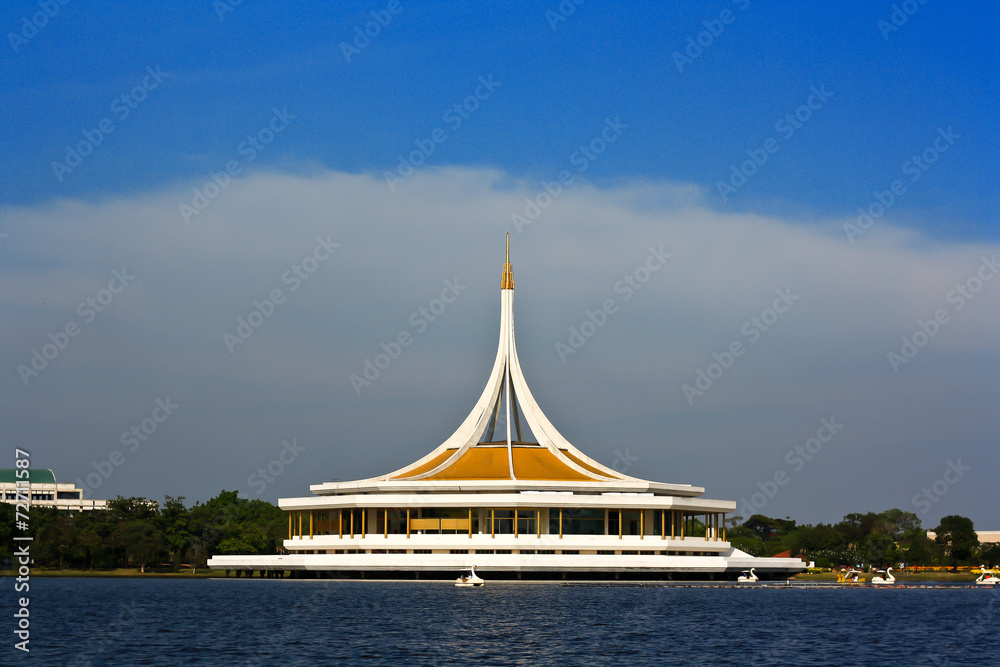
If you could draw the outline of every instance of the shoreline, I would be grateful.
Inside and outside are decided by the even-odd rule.
[[[141,573],[137,568],[118,568],[113,570],[41,569],[32,569],[30,577],[120,578],[208,579],[213,578],[226,578],[223,571],[200,567],[194,574],[190,571],[178,572],[161,572],[157,571]],[[899,573],[893,572],[897,583],[956,582],[974,582],[978,574],[967,572],[953,572]],[[803,573],[788,577],[787,582],[837,582],[837,572],[823,572],[821,573]],[[13,578],[19,575],[13,570],[0,571],[1,578]],[[866,585],[868,577],[863,577],[856,585]]]
[[[194,573],[189,571],[183,572],[140,572],[138,568],[118,568],[110,570],[47,569],[36,569],[32,568],[29,577],[70,577],[93,578],[176,578],[199,579],[208,578],[219,575],[218,571],[207,568],[200,568]],[[14,570],[0,571],[0,577],[7,578],[18,577],[18,572]]]
[[[971,572],[926,572],[918,573],[893,571],[892,574],[898,583],[939,581],[937,582],[974,582],[979,575]],[[837,582],[838,572],[823,572],[821,573],[802,573],[788,577],[791,581],[814,582]],[[870,576],[866,575],[859,578],[858,584],[866,583]]]

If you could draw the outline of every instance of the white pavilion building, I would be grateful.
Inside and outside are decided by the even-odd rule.
[[[313,496],[279,499],[279,507],[288,512],[287,555],[217,555],[208,560],[209,568],[280,576],[286,570],[294,576],[425,578],[454,577],[456,572],[474,565],[488,578],[647,579],[734,579],[739,571],[753,567],[762,578],[782,577],[804,570],[804,562],[793,558],[754,558],[726,542],[725,516],[736,509],[735,501],[703,499],[703,487],[650,481],[626,475],[593,460],[566,440],[543,414],[526,383],[516,352],[513,312],[514,281],[508,252],[502,274],[499,346],[489,381],[470,414],[451,436],[423,458],[387,474],[356,481],[322,483],[310,486]]]

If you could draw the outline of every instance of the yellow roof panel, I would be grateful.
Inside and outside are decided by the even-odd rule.
[[[507,451],[506,447],[472,447],[445,469],[425,479],[430,480],[487,480],[510,479]],[[541,447],[516,447],[512,449],[513,455],[514,472],[517,479],[532,480],[596,481],[592,477],[577,471],[568,466],[549,450]],[[420,468],[430,470],[445,459],[439,457]],[[421,472],[415,471],[407,476],[415,476]],[[592,467],[581,464],[588,469]]]
[[[425,479],[429,480],[487,480],[510,479],[506,448],[494,447],[471,447],[459,459],[443,470],[432,476]]]
[[[612,473],[599,469],[588,463],[580,459],[573,454],[566,450],[560,450],[562,454],[575,463],[587,470],[602,476],[612,476]]]
[[[449,457],[453,455],[458,450],[454,449],[448,449],[424,464],[413,470],[411,470],[402,475],[391,477],[389,479],[402,479],[420,475],[433,469],[445,461]]]
[[[593,481],[592,477],[576,471],[558,459],[556,455],[546,448],[515,448],[513,452],[514,468],[515,476],[519,479],[546,480]]]

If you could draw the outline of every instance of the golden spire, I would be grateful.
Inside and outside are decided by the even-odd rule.
[[[501,289],[514,289],[514,283],[512,271],[512,266],[509,261],[509,231],[506,236],[506,260],[504,265],[501,283]]]

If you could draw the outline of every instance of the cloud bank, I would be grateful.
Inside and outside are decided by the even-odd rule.
[[[996,452],[1000,292],[996,244],[941,242],[880,220],[849,244],[844,228],[853,219],[810,221],[718,212],[705,204],[698,186],[635,179],[604,186],[575,183],[558,192],[495,170],[446,168],[418,171],[392,192],[379,174],[263,173],[233,178],[187,222],[181,210],[211,178],[144,195],[96,201],[65,200],[0,211],[2,369],[6,375],[2,413],[9,446],[30,449],[35,467],[53,467],[59,480],[93,480],[91,497],[169,494],[204,500],[224,488],[267,499],[308,494],[308,484],[376,475],[416,459],[446,438],[470,409],[488,375],[496,345],[504,233],[510,230],[519,352],[528,383],[555,426],[590,455],[639,477],[705,486],[707,496],[745,501],[754,511],[813,522],[836,520],[847,512],[897,508],[917,512],[928,526],[947,513],[970,515],[981,529],[997,528],[1000,497],[991,473]],[[933,485],[954,467],[966,468],[954,483]]]

